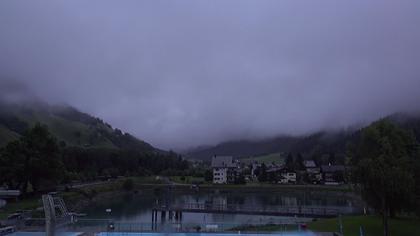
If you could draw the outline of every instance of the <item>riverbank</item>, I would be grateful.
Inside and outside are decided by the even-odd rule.
[[[205,189],[209,188],[218,189],[233,189],[237,190],[246,189],[253,189],[257,190],[270,188],[269,189],[277,190],[288,189],[303,190],[307,189],[337,191],[344,191],[351,192],[355,190],[351,185],[347,184],[343,185],[324,185],[304,184],[306,185],[298,184],[278,184],[266,183],[252,182],[244,184],[214,184],[210,182],[205,182],[204,178],[187,176],[185,177],[177,176],[167,177],[173,184],[179,186],[186,185],[190,186],[195,185]]]
[[[351,193],[355,192],[352,186],[348,185],[330,186],[332,185],[295,185],[289,184],[283,185],[279,184],[259,183],[250,183],[241,185],[225,184],[213,184],[209,183],[197,184],[192,184],[194,179],[195,178],[187,178],[187,181],[180,181],[180,177],[169,177],[150,176],[146,177],[138,177],[124,178],[108,182],[101,182],[103,183],[77,188],[87,193],[86,195],[107,192],[117,191],[118,192],[123,190],[122,184],[125,180],[130,179],[133,181],[133,187],[130,191],[165,188],[169,186],[175,190],[186,191],[240,191],[247,192],[268,191],[272,192],[289,190],[291,191],[295,190],[322,191],[334,191],[346,193]]]
[[[347,192],[351,192],[354,190],[348,185],[333,186],[323,185],[296,185],[266,184],[267,183],[259,184],[261,183],[256,184],[250,183],[252,184],[236,185],[222,185],[208,184],[200,185],[200,189],[232,189],[241,191],[242,190],[252,190],[250,191],[263,190],[278,191],[285,190],[321,190],[332,191]]]

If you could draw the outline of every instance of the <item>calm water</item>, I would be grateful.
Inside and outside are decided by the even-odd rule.
[[[161,203],[165,203],[169,202],[173,204],[190,203],[238,204],[246,206],[258,207],[260,209],[275,209],[275,207],[290,206],[332,207],[341,209],[344,215],[350,212],[361,212],[363,208],[363,204],[358,198],[345,193],[329,191],[292,191],[272,192],[268,191],[252,192],[222,192],[214,191],[193,193],[195,192],[176,192],[165,190],[158,192],[153,191],[130,195],[124,195],[108,198],[93,204],[83,210],[83,212],[88,214],[88,218],[103,219],[109,218],[119,221],[144,223],[152,221],[152,208],[157,202]],[[285,223],[294,222],[295,218],[289,217],[244,215],[222,214],[183,213],[182,221],[186,223],[274,223]],[[111,209],[110,213],[106,212],[106,209]],[[160,221],[160,214],[157,219]]]

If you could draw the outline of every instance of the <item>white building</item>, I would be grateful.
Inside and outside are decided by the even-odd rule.
[[[297,179],[296,172],[293,172],[289,171],[287,172],[283,172],[281,175],[282,177],[280,181],[278,182],[283,183],[290,183],[295,184]]]
[[[233,162],[233,160],[232,156],[215,156],[212,158],[212,162],[211,164],[213,171],[213,183],[218,184],[222,184],[233,183],[235,179],[237,164]]]

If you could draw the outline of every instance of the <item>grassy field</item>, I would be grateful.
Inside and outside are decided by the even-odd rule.
[[[133,178],[134,184],[161,184],[165,182],[159,177],[155,176],[144,176],[142,177],[131,177],[132,180]]]
[[[253,226],[241,226],[232,228],[228,231],[235,231],[254,232],[276,232],[289,231],[293,231],[297,230],[297,226],[295,225],[284,225],[280,226],[275,224],[265,224],[267,225]]]
[[[39,113],[36,119],[42,123],[47,125],[52,133],[56,134],[57,138],[61,140],[65,140],[69,145],[81,145],[89,143],[90,136],[93,136],[93,131],[89,127],[89,126],[80,122],[75,122],[56,116]],[[95,147],[108,148],[116,148],[111,141],[103,137],[97,137],[93,140],[95,140]],[[74,135],[76,131],[80,133],[80,137],[79,138]]]
[[[266,155],[258,156],[250,158],[241,159],[241,162],[248,164],[252,163],[253,161],[257,161],[260,163],[270,164],[274,162],[275,163],[279,165],[283,164],[285,159],[283,155],[280,153],[274,153]]]
[[[205,182],[204,177],[199,177],[187,176],[183,177],[179,176],[173,176],[168,178],[175,183],[184,184],[190,184],[203,183]]]
[[[243,185],[225,184],[221,185],[213,184],[200,184],[200,188],[224,189],[228,190],[230,189],[244,191],[274,191],[295,190],[300,190],[331,191],[350,192],[354,191],[347,185],[338,186],[318,185],[282,185],[278,184],[260,183],[248,183]]]
[[[361,225],[364,229],[366,236],[370,236],[383,235],[382,226],[382,220],[380,216],[348,216],[342,218],[344,235],[349,236],[355,235],[355,236],[359,235],[359,228]],[[396,219],[390,219],[390,235],[397,236],[420,235],[420,220],[411,218],[398,218]],[[335,217],[334,219],[324,219],[314,222],[310,223],[308,228],[314,231],[325,232],[338,231],[338,221]]]
[[[359,236],[359,227],[363,226],[365,236],[379,236],[383,235],[382,226],[382,221],[380,216],[347,216],[342,218],[343,226],[343,232],[345,236]],[[397,219],[390,219],[390,235],[395,236],[409,236],[420,235],[420,220],[411,218],[401,218]],[[332,219],[322,219],[308,224],[308,229],[315,232],[339,232],[339,226],[337,217]],[[265,225],[261,226],[257,226],[239,227],[231,230],[254,231],[269,231],[274,232],[279,231],[279,232],[284,230],[284,226],[278,225]],[[295,230],[294,228],[286,230]]]
[[[37,208],[38,207],[42,206],[40,200],[40,198],[29,198],[31,199],[26,199],[20,200],[16,202],[12,200],[13,201],[8,202],[8,203],[4,208],[0,209],[0,220],[5,219],[6,219],[8,215],[15,212],[19,210],[32,210]]]

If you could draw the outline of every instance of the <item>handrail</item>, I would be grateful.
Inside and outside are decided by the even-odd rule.
[[[187,203],[183,204],[176,204],[168,206],[164,205],[156,205],[154,209],[156,210],[187,211],[223,211],[230,212],[228,211],[239,212],[271,213],[300,214],[317,215],[334,216],[340,213],[351,213],[353,210],[346,207],[324,207],[302,206],[289,206],[271,207],[267,209],[256,206],[246,206],[238,204],[220,204],[198,203]]]
[[[22,193],[18,190],[0,190],[0,196],[5,197],[16,197],[20,195]]]

